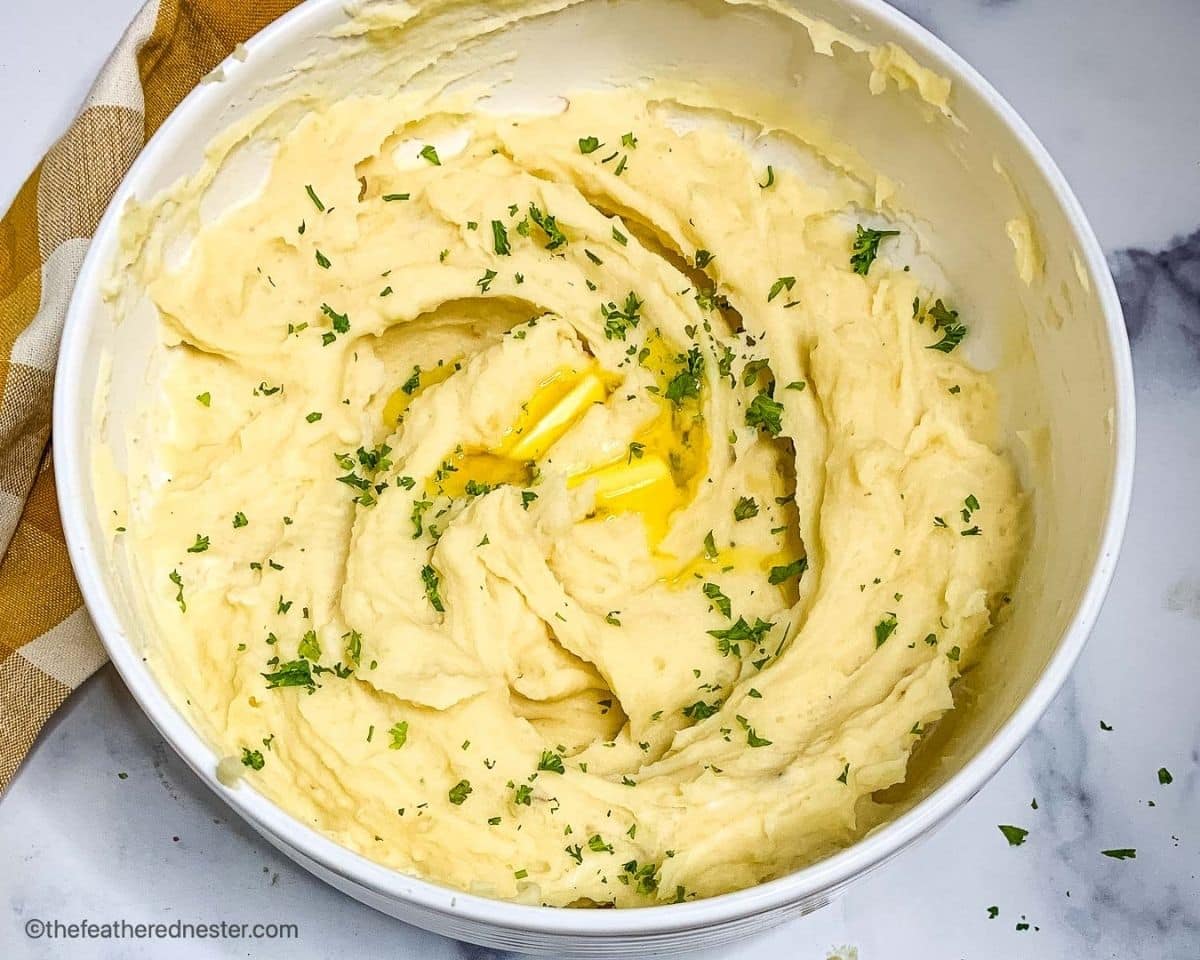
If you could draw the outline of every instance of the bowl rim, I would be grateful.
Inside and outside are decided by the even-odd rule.
[[[405,874],[347,849],[300,821],[248,785],[228,789],[216,779],[217,755],[166,695],[121,628],[116,608],[99,574],[104,555],[93,550],[88,531],[92,500],[89,457],[61,455],[54,459],[60,513],[68,551],[86,608],[116,669],[143,712],[200,779],[253,827],[328,871],[383,899],[453,918],[511,931],[587,938],[678,933],[745,918],[831,892],[886,861],[938,825],[986,784],[1022,743],[1065,682],[1097,618],[1112,579],[1130,508],[1135,452],[1135,401],[1131,354],[1119,299],[1099,242],[1066,179],[1027,124],[989,82],[939,38],[882,0],[837,0],[853,16],[880,23],[893,30],[910,53],[943,69],[980,96],[985,106],[1012,135],[1053,192],[1074,235],[1101,311],[1114,382],[1112,474],[1103,532],[1089,581],[1057,646],[1029,693],[986,743],[957,773],[908,811],[834,855],[785,876],[749,888],[697,901],[613,910],[576,910],[521,904],[474,895]],[[102,238],[113,232],[141,174],[171,148],[198,106],[220,96],[219,84],[199,84],[180,102],[134,161],[95,230],[67,309],[55,379],[52,436],[71,437],[78,432],[78,420],[91,417],[92,398],[83,396],[77,371],[87,362],[88,310],[85,300],[103,279]],[[323,19],[343,0],[309,0],[283,15],[244,43],[248,54],[286,42]]]

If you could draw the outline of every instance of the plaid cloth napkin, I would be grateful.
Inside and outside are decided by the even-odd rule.
[[[90,239],[116,188],[144,144],[184,96],[236,46],[296,4],[294,0],[148,0],[101,71],[76,120],[25,182],[0,224],[0,620],[0,794],[4,791],[46,720],[76,687],[104,663],[105,656],[73,577],[58,516],[49,432],[54,371],[67,304]]]

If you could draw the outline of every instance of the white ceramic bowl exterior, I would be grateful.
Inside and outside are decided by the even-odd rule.
[[[95,235],[68,314],[57,375],[54,422],[58,489],[65,532],[86,604],[123,679],[155,725],[201,778],[278,848],[337,888],[388,914],[449,936],[502,948],[553,955],[636,956],[720,944],[821,907],[841,888],[928,832],[980,788],[1019,745],[1065,680],[1094,622],[1114,567],[1130,498],[1134,433],[1132,372],[1120,308],[1100,247],[1063,178],[1027,127],[984,80],[935,38],[878,0],[803,0],[791,6],[877,46],[894,42],[953,83],[954,122],[908,91],[870,94],[868,57],[840,45],[820,56],[800,26],[766,11],[707,0],[592,0],[508,37],[518,56],[506,69],[544,95],[550,82],[562,92],[604,79],[603,66],[621,54],[645,71],[717,76],[799,101],[815,118],[901,186],[900,198],[936,238],[932,251],[956,289],[955,300],[972,324],[976,362],[995,365],[1007,432],[1034,495],[1029,554],[1008,622],[997,632],[982,665],[972,675],[970,705],[953,713],[894,798],[906,812],[837,855],[779,880],[705,901],[633,910],[553,910],[482,899],[405,876],[352,853],[300,823],[243,783],[227,788],[216,780],[217,756],[163,692],[141,656],[144,629],[133,614],[122,564],[113,561],[92,487],[96,446],[116,439],[145,393],[147,362],[155,343],[153,318],[127,317],[119,325],[100,294],[117,250],[119,216],[128,198],[148,199],[200,165],[205,144],[234,117],[257,105],[256,92],[324,42],[315,39],[346,19],[339,0],[311,0],[247,43],[248,56],[224,64],[222,82],[201,84],[163,125],[131,170]],[[587,52],[548,79],[533,47],[568,49],[587,36]],[[1028,275],[1023,283],[1010,234],[1023,222],[1032,228]],[[97,387],[109,374],[111,382],[104,410],[97,411]]]

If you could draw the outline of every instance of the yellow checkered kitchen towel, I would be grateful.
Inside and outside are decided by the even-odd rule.
[[[46,720],[71,692],[104,663],[105,655],[86,612],[70,567],[57,510],[49,437],[53,376],[66,307],[89,240],[114,191],[142,147],[180,100],[240,43],[296,4],[297,0],[150,0],[138,15],[107,62],[75,121],[26,181],[0,225],[0,665],[0,794],[4,791]]]

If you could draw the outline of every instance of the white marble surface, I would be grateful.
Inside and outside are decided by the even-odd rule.
[[[1102,958],[1200,959],[1200,558],[1200,80],[1200,4],[1195,0],[902,0],[899,5],[966,56],[1008,97],[1046,143],[1081,197],[1117,272],[1133,333],[1139,396],[1139,465],[1126,548],[1101,620],[1071,682],[1023,748],[982,792],[929,840],[908,851],[820,913],[719,954],[724,957],[823,960],[844,944],[856,947],[860,960],[981,960]],[[0,957],[410,956],[491,958],[492,953],[410,929],[336,893],[284,860],[209,795],[142,717],[111,668],[104,669],[58,713],[0,805]],[[139,0],[46,0],[5,5],[0,34],[0,111],[8,133],[0,159],[0,205],[7,199],[72,112]],[[21,926],[29,918],[297,922],[301,939],[292,943],[64,944],[26,940]],[[1009,847],[997,826],[1018,823],[1031,832],[1022,847]],[[1114,847],[1136,847],[1137,859],[1118,862],[1099,853]],[[1166,766],[1175,780],[1160,786],[1155,771]]]

